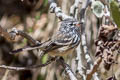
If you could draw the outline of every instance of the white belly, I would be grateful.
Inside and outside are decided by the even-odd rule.
[[[69,49],[69,51],[67,47],[61,47],[63,48],[59,48],[48,53],[49,55],[54,57],[55,56],[63,56],[68,55],[73,52],[74,48],[73,49]]]

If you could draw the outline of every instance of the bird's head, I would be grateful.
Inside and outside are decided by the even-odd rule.
[[[71,18],[73,19],[70,18],[68,18],[62,21],[62,25],[66,25],[70,26],[81,27],[79,26],[83,23],[81,23],[75,19]]]

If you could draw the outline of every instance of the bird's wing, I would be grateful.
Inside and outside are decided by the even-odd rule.
[[[74,36],[72,35],[68,32],[69,33],[66,33],[62,32],[64,33],[59,32],[54,35],[53,36],[51,40],[58,46],[58,45],[63,46],[71,45],[73,40]]]

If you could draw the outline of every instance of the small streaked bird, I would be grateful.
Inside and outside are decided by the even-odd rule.
[[[45,52],[45,53],[49,52],[48,54],[51,56],[64,56],[64,55],[72,53],[73,50],[77,47],[80,42],[80,22],[79,22],[76,20],[72,18],[68,18],[68,19],[63,20],[61,23],[60,27],[56,33],[54,33],[52,37],[48,40],[44,42],[34,46],[30,46],[15,50],[14,50],[10,53],[14,53],[12,54],[22,51],[31,50],[35,49],[39,49]]]

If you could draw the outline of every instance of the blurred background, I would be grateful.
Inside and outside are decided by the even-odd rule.
[[[58,29],[60,22],[60,20],[53,14],[49,12],[49,7],[48,0],[0,0],[0,25],[9,32],[14,27],[27,33],[33,38],[38,41],[43,42],[49,39],[52,34]],[[21,48],[27,45],[31,45],[31,43],[29,43],[27,39],[23,38],[24,37],[17,36],[14,41],[8,41],[3,37],[0,36],[0,64],[2,64],[14,66],[29,66],[37,64],[44,63],[48,60],[49,56],[47,55],[45,55],[42,59],[42,60],[39,59],[39,55],[37,52],[37,50],[20,52],[15,55],[11,55],[8,53],[12,50],[16,49]],[[5,69],[0,69],[0,80],[67,80],[64,70],[61,65],[60,65],[55,62],[54,62],[44,67],[31,70],[23,71],[13,71]],[[86,30],[85,28],[87,39],[87,45],[89,49],[89,51],[93,61],[95,60],[94,53],[95,55],[95,47],[94,43],[97,37],[97,33],[99,28],[98,25],[98,20],[89,7],[88,8],[86,14]],[[57,3],[61,8],[64,13],[69,15],[70,8],[71,6],[74,2],[74,0],[57,0]],[[76,73],[76,65],[75,60],[76,56],[76,52],[74,52],[74,53],[64,57],[66,63],[68,63],[71,67],[74,73],[75,71]],[[101,80],[105,80],[107,77],[112,75],[111,70],[107,71],[101,67],[103,66],[101,65],[98,71],[98,72],[102,78]],[[119,65],[114,66],[116,67],[114,73],[117,73],[119,78],[120,76],[120,70],[118,70]],[[84,64],[85,62],[84,66],[86,67],[86,62],[83,58]],[[119,56],[117,59],[119,60]]]

